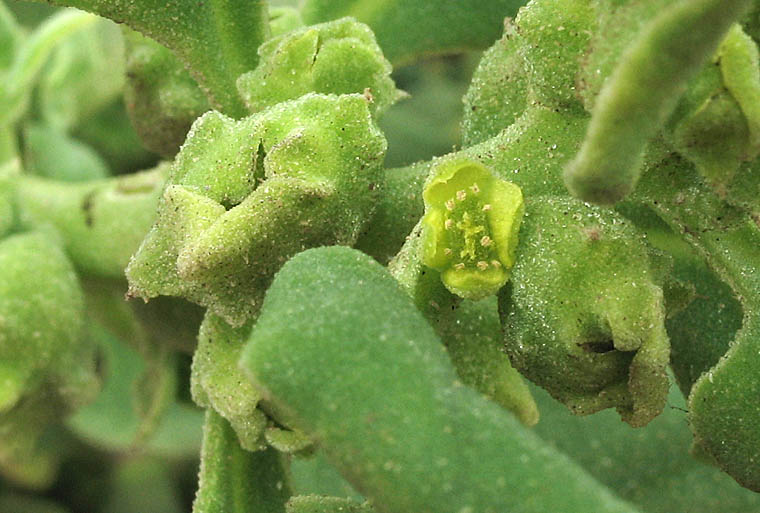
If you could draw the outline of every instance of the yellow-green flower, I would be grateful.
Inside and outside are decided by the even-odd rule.
[[[423,195],[426,211],[423,221],[423,238],[422,259],[424,264],[440,272],[443,283],[453,293],[468,299],[481,299],[497,292],[509,279],[509,271],[514,263],[514,252],[517,242],[517,236],[524,208],[521,189],[516,185],[499,179],[488,169],[478,162],[466,159],[447,160],[434,167]]]

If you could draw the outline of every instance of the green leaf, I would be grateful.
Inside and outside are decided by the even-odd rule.
[[[57,45],[64,39],[72,33],[88,26],[95,22],[97,18],[91,15],[73,10],[65,10],[55,14],[38,27],[24,42],[18,51],[13,62],[3,77],[3,82],[0,86],[0,126],[8,125],[19,117],[25,109],[28,96],[34,82],[43,66]]]
[[[760,324],[758,315],[760,279],[757,248],[760,243],[760,227],[753,216],[724,202],[699,180],[697,173],[690,164],[677,158],[670,158],[659,163],[646,174],[636,198],[650,205],[675,232],[684,234],[684,238],[704,257],[707,263],[732,290],[734,296],[741,301],[743,313],[742,326],[720,360],[694,383],[689,397],[690,423],[698,446],[715,460],[717,464],[742,485],[752,490],[760,490],[760,473],[756,464],[760,442],[757,427],[760,423],[756,402],[760,389],[756,380],[758,361],[758,331]],[[708,351],[714,351],[713,343],[708,343]],[[726,332],[717,336],[726,337]]]
[[[291,259],[275,277],[241,362],[283,419],[315,437],[340,472],[382,511],[433,513],[476,511],[493,513],[519,509],[526,512],[635,511],[612,495],[562,455],[549,449],[509,414],[471,390],[460,385],[439,338],[387,271],[365,254],[343,247],[311,249]],[[562,487],[544,487],[547,480],[562,482]]]
[[[294,493],[301,495],[321,495],[345,497],[359,501],[363,499],[328,461],[322,451],[317,450],[311,457],[307,458],[294,457],[291,461],[291,472],[293,476]]]
[[[257,48],[269,35],[267,4],[265,0],[246,2],[235,0],[209,0],[198,2],[184,0],[168,3],[157,0],[50,0],[52,4],[76,7],[125,24],[153,39],[175,52],[207,94],[213,106],[231,116],[242,116],[246,112],[235,91],[235,81],[239,75],[254,68],[258,61]]]
[[[596,478],[625,498],[649,513],[689,512],[694,513],[760,513],[760,496],[741,487],[717,468],[696,459],[690,453],[691,437],[684,398],[674,386],[668,397],[668,405],[660,416],[643,428],[633,428],[621,422],[613,412],[608,411],[585,417],[576,417],[542,391],[535,389],[535,395],[543,417],[534,429],[539,436],[570,456]]]
[[[137,410],[135,402],[135,387],[145,375],[146,363],[137,351],[95,322],[90,319],[89,324],[92,338],[98,343],[103,361],[103,384],[100,392],[93,402],[76,412],[66,423],[67,427],[89,445],[108,451],[126,454],[138,450],[168,458],[179,458],[196,457],[200,446],[203,415],[201,411],[186,404],[175,402],[168,404],[162,414],[148,420],[153,426],[147,426]]]
[[[106,513],[133,513],[139,511],[159,511],[163,513],[181,513],[185,510],[182,504],[179,487],[172,474],[172,470],[166,462],[156,459],[140,457],[121,461],[115,470],[109,497],[101,512]]]
[[[21,30],[13,14],[3,0],[0,4],[0,76],[3,76],[14,60],[16,52],[22,36]]]
[[[46,178],[67,182],[81,182],[106,178],[110,173],[106,164],[98,154],[85,144],[70,137],[60,130],[44,125],[27,124],[24,131],[25,155],[25,163],[29,172]]]
[[[584,200],[610,205],[621,199],[633,189],[641,174],[642,156],[645,146],[662,126],[674,109],[689,80],[696,74],[718,47],[733,22],[741,17],[748,9],[751,2],[747,0],[701,0],[674,2],[647,24],[624,54],[602,89],[594,106],[593,115],[586,138],[578,154],[565,170],[565,179],[571,193]]]
[[[95,22],[69,35],[56,46],[49,63],[41,73],[37,95],[40,113],[45,123],[62,131],[69,131],[89,121],[92,116],[122,95],[125,79],[125,73],[123,61],[124,47],[119,27],[113,22],[103,19],[96,19]]]

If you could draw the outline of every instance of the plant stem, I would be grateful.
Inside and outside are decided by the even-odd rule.
[[[283,456],[270,448],[264,451],[250,452],[241,448],[235,433],[227,421],[212,410],[207,409],[204,427],[204,437],[201,452],[201,466],[199,478],[199,488],[193,506],[193,513],[284,513],[286,502],[290,495],[290,486]]]

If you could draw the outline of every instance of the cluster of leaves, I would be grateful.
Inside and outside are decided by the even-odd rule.
[[[408,513],[760,511],[760,381],[760,202],[760,56],[760,5],[747,0],[533,0],[523,7],[511,0],[457,1],[306,0],[297,8],[256,1],[52,0],[93,13],[57,8],[28,29],[19,22],[22,5],[0,5],[0,511],[178,511],[304,513]],[[460,150],[404,167],[386,169],[386,153],[400,124],[422,123],[403,93],[391,76],[394,67],[419,62],[424,55],[464,53],[478,60],[465,95]],[[183,502],[181,482],[190,481],[191,497]],[[441,92],[423,81],[419,96]]]

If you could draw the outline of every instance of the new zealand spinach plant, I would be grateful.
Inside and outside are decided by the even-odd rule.
[[[747,0],[530,0],[303,0],[299,6],[262,0],[49,0],[52,5],[0,0],[0,512],[415,513],[760,512],[760,3]],[[464,93],[464,114],[452,115],[449,99]],[[448,130],[461,119],[460,136],[450,152]]]

